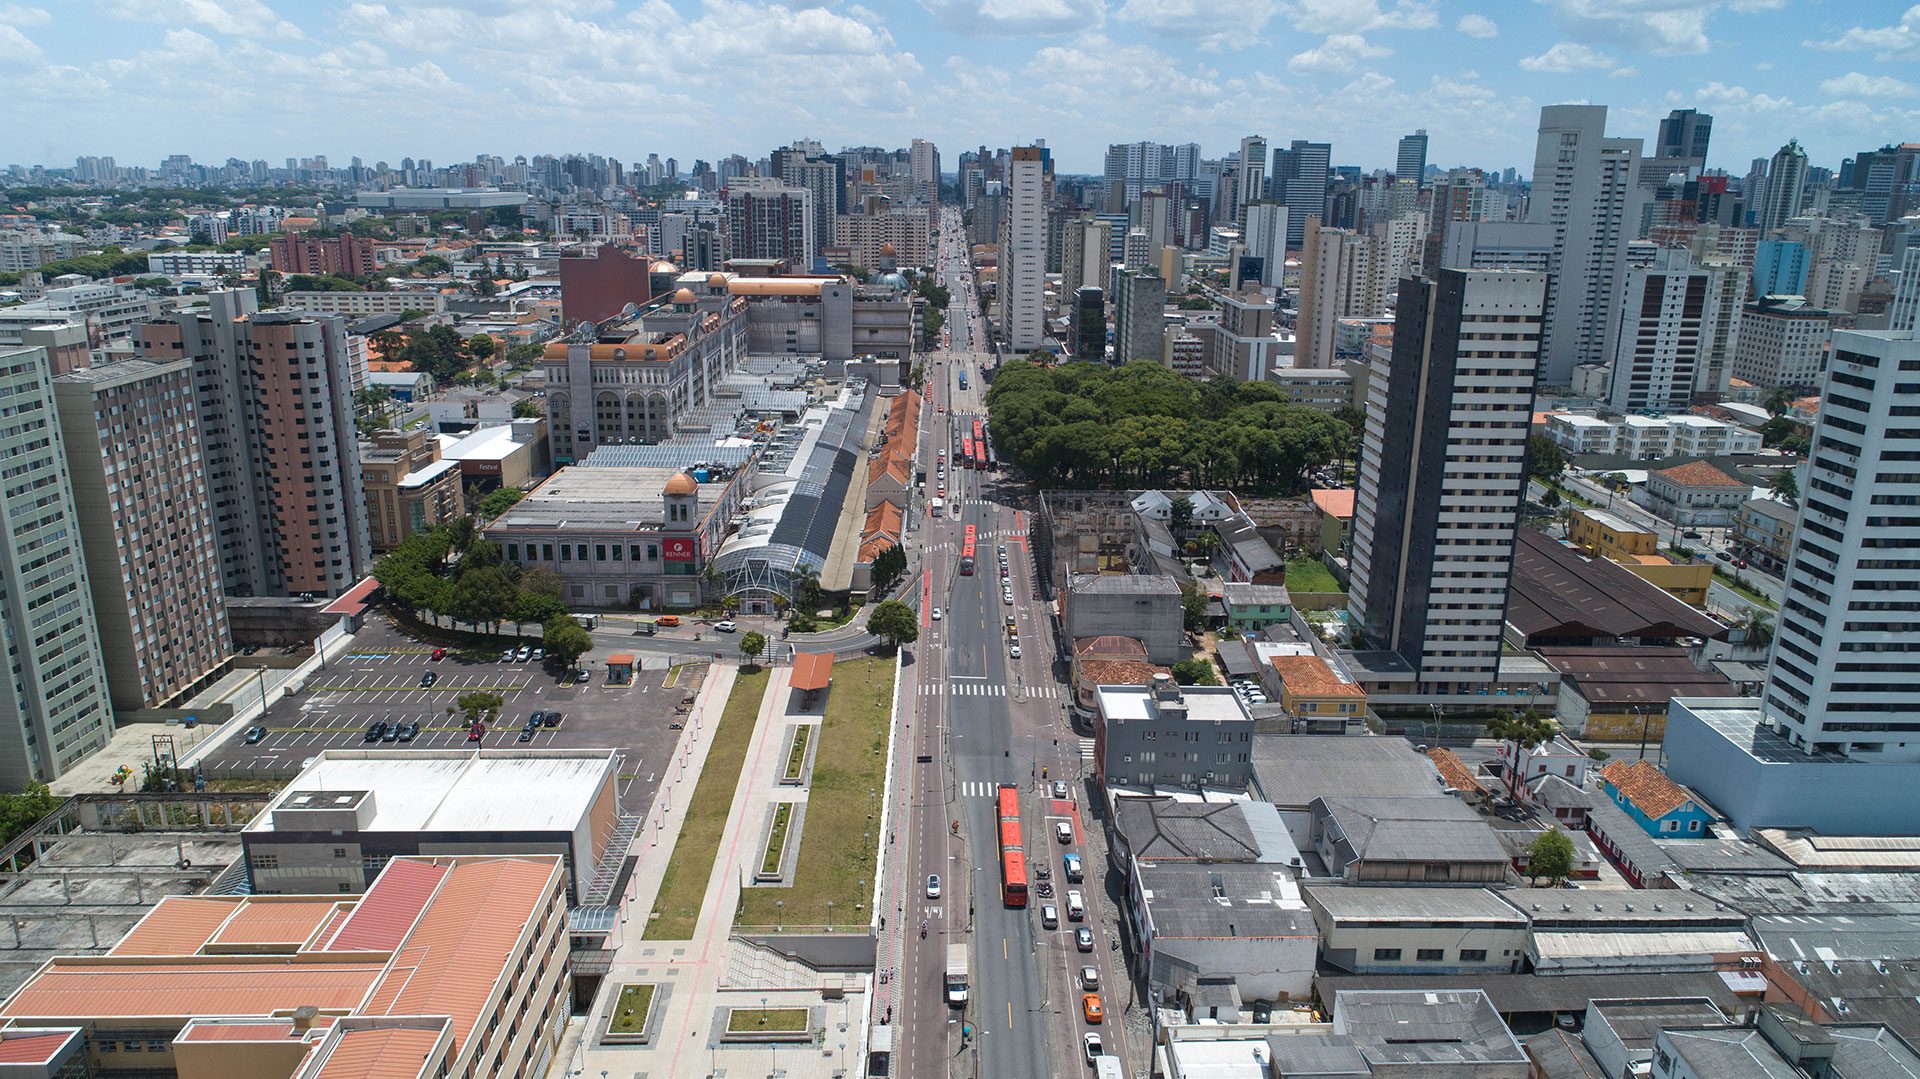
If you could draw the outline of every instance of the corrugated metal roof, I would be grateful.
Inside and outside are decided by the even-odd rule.
[[[386,1028],[342,1032],[317,1070],[310,1072],[305,1079],[416,1079],[426,1067],[440,1039],[440,1030]]]
[[[233,898],[167,897],[159,903],[106,954],[113,955],[156,956],[186,956],[196,954],[240,907],[240,901]]]
[[[351,903],[337,906],[327,922],[313,935],[309,946],[310,950],[325,950],[333,938],[351,917],[355,908]]]
[[[365,1014],[414,1015],[446,1015],[451,1017],[456,1046],[463,1048],[529,924],[541,917],[561,869],[557,856],[538,858],[493,858],[454,864],[364,1009]]]
[[[51,1060],[68,1041],[82,1035],[78,1029],[57,1032],[0,1038],[0,1064],[19,1064],[42,1063]]]
[[[449,872],[449,866],[424,861],[397,859],[389,864],[346,922],[326,946],[327,951],[391,951],[399,946]]]
[[[830,681],[834,657],[832,653],[801,653],[793,657],[791,684],[793,688],[805,691],[826,689]]]
[[[307,941],[318,927],[335,913],[338,901],[330,897],[254,897],[243,904],[241,909],[208,941],[209,945],[228,947],[269,944],[300,945]]]
[[[83,1020],[89,1018],[190,1018],[197,1015],[245,1015],[304,1006],[346,1012],[358,1006],[385,967],[385,963],[260,960],[211,963],[158,962],[129,964],[105,958],[58,958],[18,992],[0,1013],[10,1017]]]

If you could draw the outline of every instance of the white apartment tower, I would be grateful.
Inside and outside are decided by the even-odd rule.
[[[1527,221],[1548,223],[1554,227],[1554,256],[1540,381],[1551,385],[1569,385],[1576,366],[1605,363],[1613,312],[1624,273],[1626,247],[1639,220],[1637,175],[1640,167],[1641,140],[1605,137],[1606,106],[1555,105],[1542,108]]]
[[[53,780],[108,743],[114,730],[108,685],[81,546],[78,515],[58,421],[52,376],[44,348],[0,348],[0,396],[5,398],[8,420],[0,428],[0,468],[6,479],[0,487],[0,626],[5,629],[7,676],[0,680],[0,790],[21,791],[31,782]]]
[[[1246,209],[1248,205],[1264,197],[1266,184],[1267,140],[1261,136],[1247,136],[1240,141],[1238,181],[1235,188],[1232,219],[1241,226],[1244,234]]]
[[[1279,286],[1282,280],[1286,255],[1288,209],[1283,203],[1273,200],[1261,200],[1246,206],[1244,242],[1248,254],[1262,260],[1260,283],[1269,286]]]
[[[1837,331],[1832,339],[1832,362],[1821,399],[1779,618],[1762,703],[1763,715],[1777,733],[1809,753],[1826,751],[1877,762],[1920,762],[1920,602],[1920,508],[1920,339],[1911,331]]]
[[[1321,227],[1317,216],[1311,216],[1304,224],[1294,367],[1324,369],[1334,367],[1334,343],[1339,319],[1353,317],[1376,318],[1385,311],[1389,267],[1383,243],[1372,233],[1358,234],[1350,230]]]
[[[1006,182],[1007,208],[999,261],[1001,333],[1010,349],[1018,355],[1041,348],[1045,340],[1045,325],[1042,311],[1047,237],[1045,201],[1044,152],[1041,146],[1024,146],[1011,149]]]
[[[1721,275],[1695,264],[1686,250],[1666,248],[1657,251],[1651,263],[1627,271],[1623,299],[1618,308],[1609,373],[1608,407],[1623,413],[1660,414],[1685,411],[1692,403],[1714,313],[1718,312]]]
[[[1797,216],[1805,190],[1808,167],[1807,156],[1796,140],[1791,140],[1770,159],[1767,171],[1764,192],[1756,212],[1756,224],[1763,236],[1773,229],[1785,225],[1788,219]]]
[[[1527,450],[1549,275],[1534,271],[1442,269],[1431,277],[1401,282],[1391,359],[1376,363],[1370,376],[1353,526],[1349,617],[1370,647],[1395,651],[1417,674],[1415,692],[1437,696],[1481,692],[1498,675],[1508,591],[1521,502],[1527,486]]]
[[[937,205],[940,179],[940,160],[937,148],[932,141],[917,138],[911,141],[909,152],[909,166],[914,186],[928,206]]]

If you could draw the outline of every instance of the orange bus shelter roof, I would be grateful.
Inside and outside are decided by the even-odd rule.
[[[804,653],[795,655],[791,683],[793,688],[808,691],[826,689],[830,681],[834,656],[830,653]]]

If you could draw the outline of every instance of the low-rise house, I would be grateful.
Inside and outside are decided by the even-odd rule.
[[[1466,973],[1519,972],[1527,954],[1528,919],[1485,887],[1437,889],[1418,886],[1365,886],[1335,883],[1307,884],[1304,895],[1322,935],[1321,960],[1329,966],[1357,974]]]
[[[1344,555],[1350,539],[1356,491],[1352,489],[1314,489],[1310,492],[1314,504],[1321,514],[1321,544],[1324,551]]]
[[[1366,714],[1366,693],[1358,684],[1344,679],[1323,659],[1314,655],[1276,655],[1268,661],[1280,693],[1279,703],[1287,716],[1308,721],[1337,721],[1342,727],[1350,719]]]
[[[1283,585],[1228,582],[1222,586],[1222,602],[1225,609],[1228,628],[1240,633],[1257,633],[1276,623],[1286,623],[1291,619],[1292,604],[1287,590]]]
[[[1772,573],[1784,568],[1791,550],[1798,514],[1798,508],[1774,497],[1756,497],[1743,502],[1734,525],[1733,544],[1736,556],[1755,563]]]
[[[1692,463],[1650,472],[1645,492],[1648,507],[1657,514],[1683,528],[1722,527],[1732,523],[1740,508],[1751,496],[1752,486],[1729,475],[1709,462],[1697,461]]]
[[[1629,764],[1615,761],[1601,771],[1603,791],[1648,835],[1663,838],[1704,837],[1715,817],[1702,802],[1649,761],[1642,759]]]
[[[1353,881],[1447,883],[1505,883],[1510,869],[1508,853],[1476,810],[1455,799],[1426,797],[1357,797],[1331,795],[1315,799],[1311,807],[1313,847],[1329,874]]]

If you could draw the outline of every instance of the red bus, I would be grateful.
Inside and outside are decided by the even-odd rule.
[[[1003,900],[1006,907],[1025,907],[1028,903],[1027,871],[1022,840],[1020,811],[1018,801],[1018,788],[1009,784],[1001,784],[998,789],[999,836],[1003,877]]]
[[[959,566],[959,575],[973,575],[975,571],[976,557],[977,526],[968,523],[965,527]]]
[[[976,450],[972,437],[963,438],[959,466],[965,468],[972,468]]]
[[[984,421],[975,418],[972,422],[972,431],[973,455],[968,467],[980,470],[985,470],[987,463],[987,439]]]

